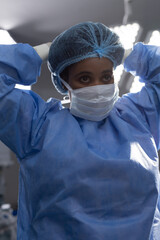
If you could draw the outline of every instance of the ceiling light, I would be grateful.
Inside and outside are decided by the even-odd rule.
[[[139,81],[139,77],[135,77],[133,82],[132,83],[130,90],[131,93],[135,93],[140,91],[145,84],[146,83],[143,83]]]
[[[141,29],[139,24],[137,23],[133,23],[131,24],[123,25],[111,27],[110,29],[117,33],[123,46],[124,46],[126,52],[130,52],[132,49],[134,44],[138,39],[138,37],[140,33],[140,29]],[[114,78],[117,83],[121,80],[121,75],[122,77],[123,71],[124,69],[122,64],[119,66],[118,66],[114,72]]]
[[[155,45],[160,46],[160,31],[156,30],[150,33],[150,37],[147,43],[147,44],[151,45]]]
[[[133,45],[136,41],[140,32],[140,25],[138,23],[134,23],[125,25],[117,26],[116,26],[110,29],[117,33],[120,38],[120,40],[123,45],[125,49],[132,49]]]
[[[123,73],[124,69],[124,68],[122,64],[118,66],[117,66],[115,70],[114,71],[114,82],[117,83],[119,82]]]

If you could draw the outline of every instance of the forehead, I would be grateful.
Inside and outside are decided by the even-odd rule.
[[[111,70],[113,69],[113,64],[109,59],[102,57],[104,58],[100,58],[96,57],[97,58],[88,58],[72,65],[70,68],[70,73],[74,72],[87,71],[92,72],[97,71],[102,72],[100,71]]]

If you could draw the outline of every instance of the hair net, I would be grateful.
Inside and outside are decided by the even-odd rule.
[[[62,94],[66,94],[67,90],[62,86],[61,81],[60,74],[64,69],[70,65],[78,62],[87,58],[96,57],[105,57],[109,59],[113,62],[114,68],[120,64],[122,60],[124,53],[124,49],[120,43],[118,35],[112,31],[102,23],[84,22],[71,27],[56,37],[53,41],[50,48],[48,60],[48,66],[52,74],[52,79],[53,83],[58,91]]]

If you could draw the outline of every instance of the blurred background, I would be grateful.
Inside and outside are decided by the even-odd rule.
[[[69,27],[80,22],[88,21],[101,22],[115,30],[119,35],[126,49],[126,54],[131,51],[133,46],[136,42],[141,41],[147,44],[151,44],[160,45],[160,0],[40,0],[29,0],[25,1],[19,0],[0,0],[0,44],[28,43],[32,46],[34,46],[51,41],[60,33]],[[0,142],[0,204],[5,203],[9,203],[14,211],[17,209],[18,190],[18,175],[19,167],[15,155],[6,147]],[[39,94],[44,100],[46,100],[51,97],[58,98],[62,100],[62,96],[56,92],[51,82],[50,73],[46,64],[42,64],[41,76],[36,84],[32,86],[32,90]],[[124,72],[122,64],[115,71],[115,77],[120,89],[120,95],[125,93],[138,91],[143,85],[139,84],[137,79],[129,74]],[[16,86],[20,88],[24,86]]]

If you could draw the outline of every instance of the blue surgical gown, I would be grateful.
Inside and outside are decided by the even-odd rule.
[[[62,108],[60,101],[52,98],[46,102],[33,91],[24,91],[14,88],[16,83],[27,85],[35,83],[40,71],[42,61],[33,48],[27,44],[18,44],[7,46],[0,45],[0,138],[17,156],[20,165],[19,182],[18,225],[18,240],[149,240],[160,240],[160,206],[158,158],[157,150],[159,149],[160,135],[160,48],[145,45],[138,43],[131,54],[126,60],[125,69],[140,77],[140,80],[146,83],[140,92],[125,95],[118,100],[107,118],[98,122],[84,120],[73,116],[68,109]]]

